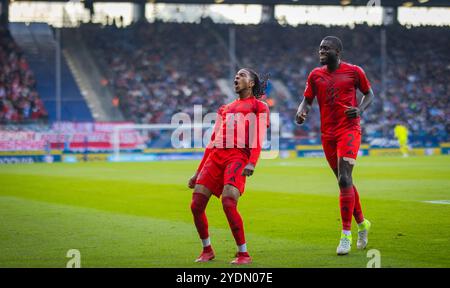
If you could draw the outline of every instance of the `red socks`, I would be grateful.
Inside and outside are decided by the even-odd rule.
[[[213,251],[211,245],[208,246],[204,247],[203,248],[203,252],[205,253],[209,253]]]
[[[227,218],[234,237],[237,245],[239,246],[245,244],[245,239],[243,226],[243,222],[241,217],[237,210],[237,202],[234,198],[230,197],[222,197],[222,200],[223,208]]]
[[[205,212],[206,206],[209,200],[209,198],[203,194],[199,193],[193,193],[193,195],[191,205],[191,210],[194,218],[194,222],[197,229],[199,235],[201,239],[206,239],[209,237],[208,228],[208,223],[207,218]]]
[[[355,204],[355,195],[353,186],[346,188],[340,188],[340,206],[343,229],[344,230],[350,231],[351,230],[351,226],[352,216],[354,210]]]
[[[356,188],[357,187],[353,185],[353,187],[355,198],[355,203],[353,213],[353,215],[355,219],[358,224],[362,223],[364,220],[364,215],[363,215],[361,206],[358,192]]]
[[[222,197],[223,208],[227,218],[234,237],[237,245],[241,245],[245,244],[245,239],[243,226],[243,222],[241,217],[237,210],[237,202],[234,198],[230,197]],[[208,223],[205,212],[206,206],[209,200],[209,198],[204,195],[200,193],[193,193],[191,208],[194,219],[195,226],[201,239],[206,239],[209,237],[208,228]],[[204,248],[207,249],[211,249],[210,246]]]

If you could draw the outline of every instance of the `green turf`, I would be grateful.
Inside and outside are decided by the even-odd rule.
[[[0,165],[0,267],[65,267],[67,261],[66,254],[69,249],[78,249],[81,253],[81,267],[228,267],[236,249],[219,201],[212,198],[207,210],[212,241],[217,257],[212,263],[200,264],[192,263],[200,251],[200,245],[189,208],[192,193],[185,185],[198,164],[194,161],[178,162],[134,163],[104,163]],[[324,159],[293,159],[289,160],[261,160],[253,177],[249,178],[246,192],[240,201],[239,208],[244,220],[249,251],[254,259],[253,267],[365,267],[368,261],[367,251],[356,251],[356,228],[354,224],[354,248],[350,255],[341,257],[334,255],[340,233],[340,222],[336,182]],[[450,200],[450,156],[430,156],[405,158],[361,157],[354,173],[354,181],[359,190],[365,215],[373,225],[368,249],[377,249],[381,252],[381,267],[450,267],[450,205],[423,203],[428,200]]]

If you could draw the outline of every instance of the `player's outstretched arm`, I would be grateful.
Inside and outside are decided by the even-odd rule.
[[[374,96],[372,89],[369,89],[368,93],[366,93],[363,97],[359,106],[360,107],[348,107],[348,108],[345,112],[348,118],[356,118],[360,116],[366,110],[368,106],[372,103]]]
[[[298,108],[295,118],[295,122],[300,125],[304,123],[310,110],[311,110],[313,100],[308,98],[304,97],[301,103]]]

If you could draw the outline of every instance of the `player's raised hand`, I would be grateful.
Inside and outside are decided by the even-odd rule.
[[[345,115],[346,113],[347,117],[351,119],[359,117],[361,115],[361,111],[358,107],[354,107],[346,106],[347,108],[347,110],[345,110]]]
[[[242,172],[242,173],[243,176],[247,176],[248,177],[253,175],[255,167],[253,167],[255,166],[254,165],[250,164],[250,163],[246,165]]]
[[[189,179],[188,183],[188,187],[191,189],[192,189],[196,186],[195,185],[197,178],[198,174],[197,172]]]
[[[307,117],[307,112],[305,111],[301,111],[303,112],[297,112],[295,119],[296,123],[300,125],[304,123]]]

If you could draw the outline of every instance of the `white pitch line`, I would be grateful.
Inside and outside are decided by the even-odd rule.
[[[450,205],[450,200],[431,200],[429,201],[423,201],[424,203],[439,204],[445,204]]]

